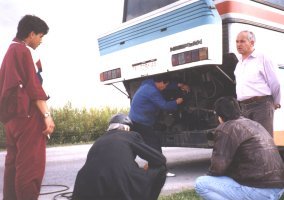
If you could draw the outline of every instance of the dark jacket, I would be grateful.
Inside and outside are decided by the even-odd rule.
[[[247,186],[261,188],[284,188],[284,165],[277,148],[274,143],[273,139],[267,131],[258,123],[246,118],[241,117],[236,120],[231,120],[221,124],[216,128],[215,142],[212,155],[211,164],[209,171],[209,175],[220,176],[229,176],[239,183]]]
[[[73,195],[73,199],[78,200],[156,200],[165,181],[166,175],[166,158],[159,152],[145,144],[140,135],[135,132],[129,132],[118,130],[111,130],[99,138],[94,144],[88,152],[86,163],[84,165],[79,171],[76,178]],[[146,171],[138,166],[135,160],[137,156],[148,161],[154,168],[150,168]]]

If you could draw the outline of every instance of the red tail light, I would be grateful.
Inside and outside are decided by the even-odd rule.
[[[115,69],[103,72],[100,75],[100,80],[101,82],[114,79],[119,78],[121,78],[121,70],[122,69],[118,68],[116,69]]]
[[[208,49],[207,47],[203,47],[203,48],[196,49],[189,51],[183,52],[176,54],[172,55],[172,66],[176,66],[185,64],[195,62],[202,60],[207,60],[208,58]]]

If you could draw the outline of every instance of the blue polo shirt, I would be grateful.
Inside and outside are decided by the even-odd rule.
[[[161,110],[172,111],[170,110],[175,110],[177,109],[177,105],[175,100],[171,101],[166,101],[159,90],[157,88],[153,79],[147,79],[142,82],[141,85],[134,95],[131,104],[129,115],[132,121],[148,126],[153,126],[156,121],[158,115]]]

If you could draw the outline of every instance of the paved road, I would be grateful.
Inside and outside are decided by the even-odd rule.
[[[168,177],[162,190],[162,194],[168,194],[180,191],[184,189],[193,188],[195,179],[207,171],[209,165],[212,149],[177,148],[168,148],[163,148],[163,152],[167,158],[169,171],[177,175],[174,177]],[[47,186],[43,186],[41,193],[48,193],[65,189],[66,185],[69,189],[63,192],[71,192],[73,188],[76,175],[79,169],[81,168],[85,161],[87,153],[91,145],[87,144],[88,145],[80,145],[61,147],[53,147],[47,149],[47,161],[45,177],[44,176],[43,185],[49,185]],[[3,187],[3,182],[4,162],[5,152],[0,152],[0,199],[4,198],[3,197],[2,191]],[[60,193],[54,193],[52,194],[46,194],[40,196],[39,200],[51,200],[54,196]],[[143,160],[139,159],[137,161],[139,165],[143,165]],[[67,198],[59,197],[55,199],[65,199]],[[53,185],[64,185],[62,186],[51,186]]]

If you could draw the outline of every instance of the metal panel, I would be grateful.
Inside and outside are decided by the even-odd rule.
[[[147,20],[110,34],[98,39],[99,45],[100,54],[103,55],[120,50],[143,43],[173,34],[199,26],[207,24],[212,24],[217,23],[216,18],[213,16],[217,14],[215,9],[208,5],[206,1],[204,0],[200,1],[194,2],[180,8],[161,15],[157,17]]]

